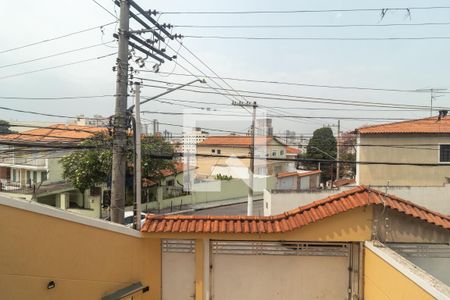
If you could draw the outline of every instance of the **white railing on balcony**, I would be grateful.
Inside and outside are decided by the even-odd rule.
[[[45,167],[46,165],[46,159],[41,159],[43,158],[37,159],[36,159],[25,157],[15,157],[13,160],[13,164],[18,165],[23,165],[41,167]]]

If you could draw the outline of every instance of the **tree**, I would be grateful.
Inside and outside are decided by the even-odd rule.
[[[331,128],[327,127],[323,127],[318,129],[314,131],[313,136],[309,141],[307,148],[306,158],[311,159],[317,159],[332,160],[336,158],[337,150],[337,144]],[[326,181],[330,180],[332,176],[335,172],[335,164],[322,162],[320,165],[322,172],[322,176],[321,174],[322,181]],[[317,168],[319,163],[308,163],[304,164],[309,168]]]
[[[112,138],[104,134],[99,134],[92,138],[81,143],[83,146],[92,146],[95,148],[86,150],[74,152],[62,158],[60,162],[63,168],[63,178],[70,182],[79,190],[84,194],[84,191],[95,186],[109,182],[112,170]],[[144,137],[142,140],[142,177],[145,178],[159,180],[162,176],[161,170],[166,169],[174,169],[174,165],[172,160],[158,158],[154,156],[173,156],[173,147],[160,137]],[[133,147],[129,146],[127,156],[127,170],[128,174],[133,174]],[[130,144],[133,142],[130,137]]]
[[[0,134],[8,134],[15,133],[17,132],[10,129],[11,126],[9,122],[4,120],[0,120]]]

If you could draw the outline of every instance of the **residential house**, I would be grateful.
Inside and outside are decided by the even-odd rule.
[[[76,125],[56,124],[45,127],[33,129],[14,134],[0,135],[0,142],[3,153],[0,157],[0,192],[11,197],[31,200],[66,209],[80,210],[84,213],[99,217],[101,192],[96,189],[92,191],[86,191],[85,197],[70,184],[64,181],[62,175],[63,171],[59,161],[62,156],[69,154],[74,150],[66,149],[48,148],[47,145],[64,146],[77,145],[82,141],[101,132],[105,132],[106,128]]]
[[[200,156],[196,158],[196,165],[198,168],[196,174],[201,178],[205,178],[212,177],[218,174],[226,175],[239,174],[246,174],[250,164],[250,159],[245,157],[250,157],[252,138],[251,136],[237,136],[232,135],[228,136],[210,136],[205,140],[197,145],[197,152]],[[289,163],[285,161],[270,160],[271,158],[280,159],[286,158],[286,145],[280,142],[277,138],[270,136],[257,136],[255,139],[255,174],[260,175],[274,175],[286,171],[289,167]],[[230,159],[230,157],[236,157],[236,159]]]
[[[313,170],[309,171],[303,170],[294,170],[296,171],[278,173],[277,178],[277,189],[280,190],[298,191],[303,190],[316,190],[320,188],[320,178],[321,170]]]
[[[214,216],[148,215],[140,232],[121,225],[77,215],[32,202],[6,199],[0,196],[0,271],[0,299],[118,299],[127,298],[150,300],[173,299],[217,300],[236,299],[260,300],[283,299],[363,299],[370,300],[405,299],[450,299],[449,256],[450,218],[384,192],[361,186],[352,189],[271,217],[255,216]]]
[[[301,149],[289,146],[286,149],[286,158],[294,160],[300,158],[300,153],[301,155],[302,151]],[[300,165],[300,161],[290,161],[289,164],[289,169],[294,170],[298,169]]]
[[[357,136],[357,160],[362,163],[357,164],[356,184],[364,184],[374,186],[391,186],[428,187],[432,186],[441,187],[450,182],[450,116],[443,115],[428,118],[363,127],[356,130]],[[366,164],[362,162],[379,162],[381,164]]]

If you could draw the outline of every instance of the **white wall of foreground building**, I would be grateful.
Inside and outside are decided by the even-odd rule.
[[[425,207],[429,209],[446,215],[450,215],[450,185],[446,185],[439,187],[413,187],[399,186],[386,188],[386,186],[371,186],[369,187],[383,191],[387,191],[387,194],[394,195],[405,200],[411,201],[417,204]],[[353,187],[354,186],[344,186],[339,189],[327,190],[311,191],[272,193],[266,190],[264,193],[264,214],[265,216],[278,214],[310,203],[314,201],[322,199],[334,194],[341,192]]]

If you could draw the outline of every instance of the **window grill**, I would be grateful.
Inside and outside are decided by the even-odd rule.
[[[195,253],[195,241],[193,240],[187,240],[167,239],[163,239],[161,244],[162,250],[162,252],[187,253]]]
[[[291,256],[343,256],[347,257],[349,254],[349,245],[342,243],[309,243],[290,241],[212,241],[212,254],[245,255],[268,255]]]

